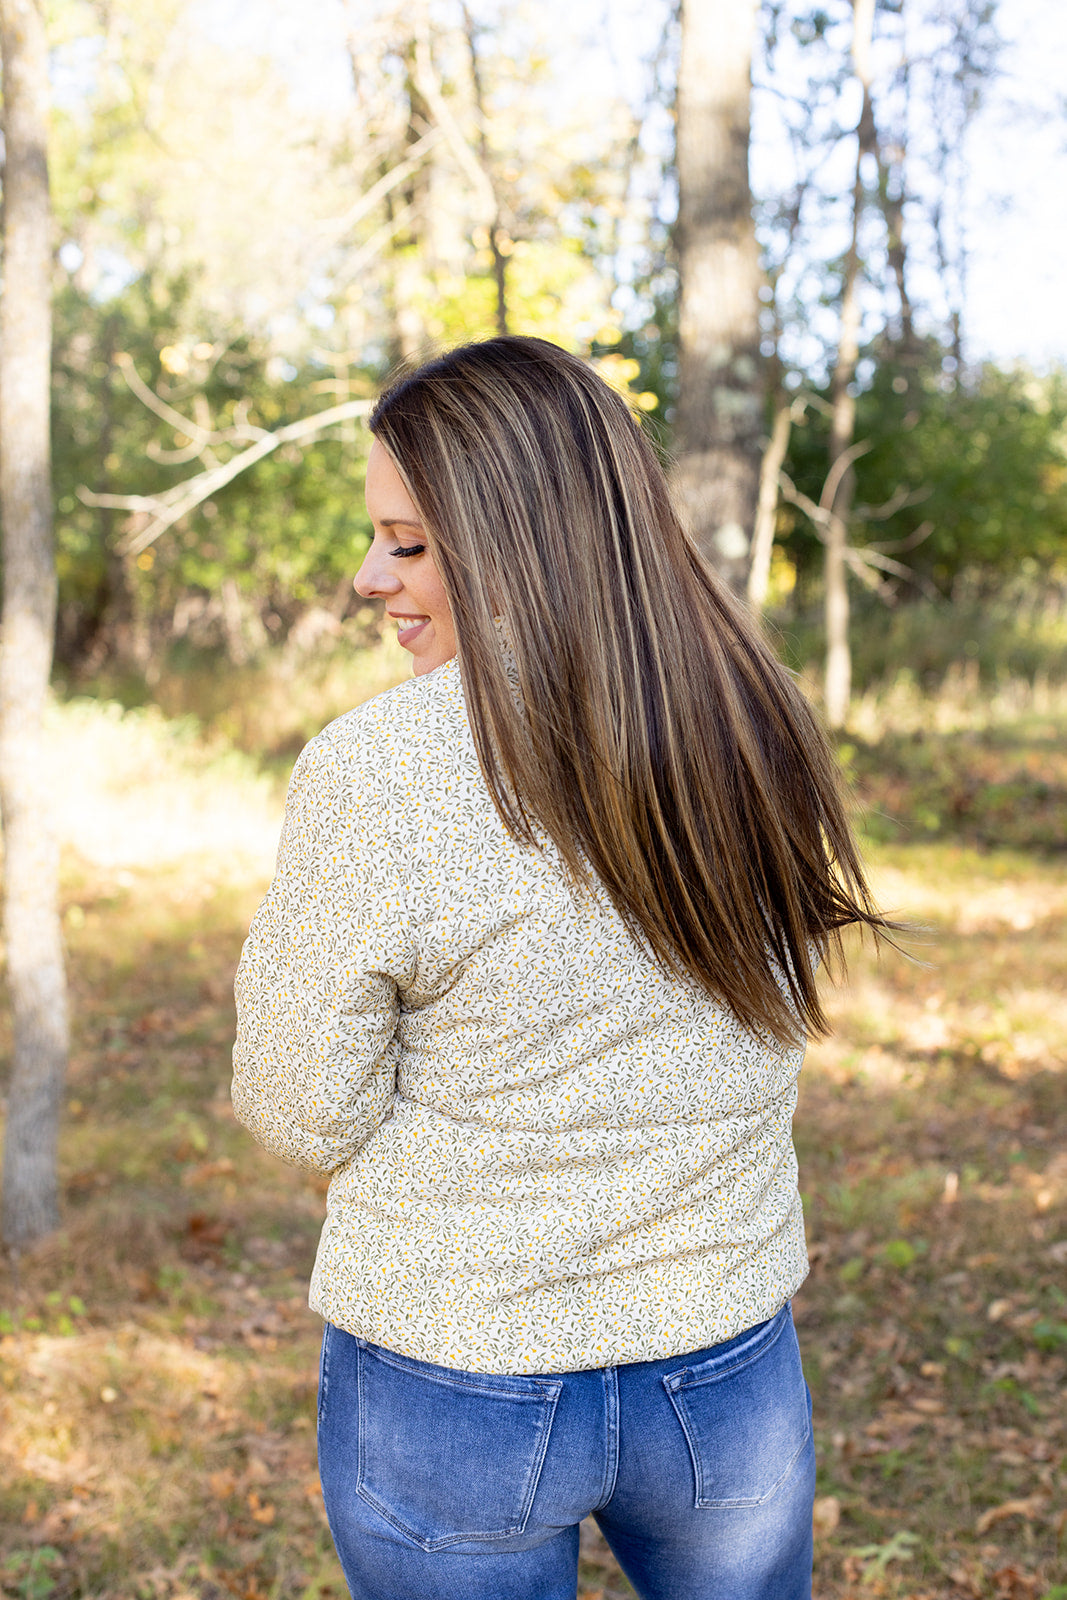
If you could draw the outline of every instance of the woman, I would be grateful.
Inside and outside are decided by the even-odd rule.
[[[790,1129],[805,1033],[825,1029],[815,968],[847,923],[883,927],[868,898],[825,741],[802,695],[679,529],[657,458],[623,402],[580,360],[538,339],[500,338],[456,350],[398,382],[376,406],[366,494],[375,536],[354,586],[385,603],[416,676],[331,724],[301,755],[291,785],[276,877],[251,929],[239,972],[234,1101],[238,1116],[270,1150],[333,1175],[310,1301],[325,1319],[319,1410],[320,1467],[332,1531],[355,1600],[575,1600],[579,1521],[591,1512],[644,1600],[794,1600],[810,1594],[813,1457],[809,1403],[788,1306],[808,1267]]]

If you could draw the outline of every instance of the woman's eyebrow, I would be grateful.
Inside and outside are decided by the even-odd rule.
[[[397,525],[408,526],[418,528],[423,528],[421,522],[413,519],[388,517],[378,519],[381,527],[391,527]]]

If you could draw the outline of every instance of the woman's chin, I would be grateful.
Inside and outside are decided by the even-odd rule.
[[[446,654],[439,651],[427,651],[421,653],[417,656],[413,656],[413,676],[425,675],[435,670],[452,658],[452,654]]]

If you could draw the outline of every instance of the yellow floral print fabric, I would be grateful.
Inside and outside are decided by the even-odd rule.
[[[237,1116],[270,1151],[333,1176],[309,1298],[323,1318],[400,1354],[446,1366],[498,1374],[566,1371],[661,1358],[709,1346],[775,1314],[808,1270],[791,1132],[802,1049],[784,1049],[748,1033],[727,1010],[662,972],[630,936],[604,895],[574,892],[549,846],[543,854],[518,845],[501,825],[478,766],[455,661],[379,696],[333,723],[304,749],[292,777],[275,878],[252,924],[238,973],[233,1098]]]

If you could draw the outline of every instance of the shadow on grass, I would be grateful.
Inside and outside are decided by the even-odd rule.
[[[209,860],[155,872],[109,874],[71,863],[69,928],[76,1031],[62,1150],[65,1227],[0,1284],[0,1580],[5,1593],[31,1600],[309,1600],[346,1594],[326,1530],[315,1470],[313,1411],[320,1323],[306,1308],[306,1290],[323,1204],[322,1183],[263,1155],[234,1123],[228,1105],[232,969],[262,882],[231,877]],[[875,865],[894,879],[900,901],[937,904],[928,967],[860,954],[851,986],[834,998],[838,1036],[809,1053],[797,1129],[813,1271],[795,1306],[815,1403],[820,1472],[816,1591],[828,1600],[865,1595],[1042,1598],[1067,1581],[1063,1556],[1067,1350],[1067,1104],[1063,1092],[1064,1018],[1050,998],[1061,984],[1067,923],[1067,878],[1036,861],[887,848]],[[582,1593],[611,1599],[627,1592],[603,1546],[586,1539]]]

